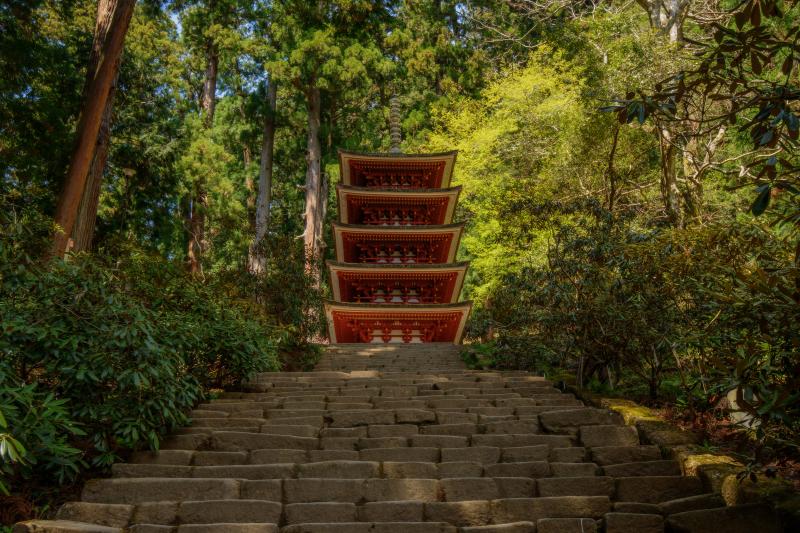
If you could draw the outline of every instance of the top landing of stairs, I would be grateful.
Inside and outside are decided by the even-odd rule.
[[[460,357],[461,346],[447,343],[389,344],[341,344],[328,345],[314,371],[360,371],[369,370],[393,372],[401,372],[463,370],[467,368]]]

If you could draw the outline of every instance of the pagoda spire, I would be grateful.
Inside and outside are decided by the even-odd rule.
[[[390,153],[395,154],[401,154],[400,144],[402,139],[401,135],[400,112],[400,104],[397,96],[392,96],[390,102],[389,128],[390,130]]]

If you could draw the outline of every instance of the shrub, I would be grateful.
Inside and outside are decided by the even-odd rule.
[[[655,399],[665,391],[664,380],[677,401],[691,411],[713,408],[729,390],[736,390],[738,407],[757,421],[754,432],[759,442],[787,445],[800,434],[800,329],[800,274],[791,243],[754,222],[735,222],[706,226],[642,230],[625,218],[614,218],[601,209],[583,207],[553,220],[554,237],[545,266],[527,268],[507,276],[491,296],[489,328],[496,332],[489,353],[481,358],[498,367],[534,368],[550,371],[558,367],[572,370],[579,383],[613,389],[622,383],[628,391]]]
[[[4,237],[0,241],[0,384],[0,403],[9,431],[1,429],[6,459],[16,452],[16,462],[5,461],[1,475],[13,483],[34,478],[68,482],[84,465],[107,466],[126,450],[158,448],[161,437],[188,422],[187,412],[213,387],[236,387],[256,372],[278,369],[278,345],[286,335],[266,314],[233,298],[215,279],[200,281],[186,276],[180,266],[142,251],[119,247],[116,256],[80,254],[42,264],[30,259],[36,224],[19,226],[22,219],[8,218],[3,221]]]
[[[227,272],[228,284],[251,305],[272,318],[282,329],[284,337],[279,346],[279,355],[286,370],[309,370],[315,365],[321,353],[320,345],[311,343],[327,336],[327,330],[323,307],[325,293],[316,276],[323,270],[321,262],[307,261],[303,241],[291,235],[269,234],[261,241],[257,251],[261,259],[262,270],[259,274],[242,276],[240,272]],[[311,264],[312,269],[308,270],[306,264]]]
[[[66,400],[57,400],[52,392],[41,391],[37,384],[24,385],[13,382],[4,363],[0,361],[0,383],[4,383],[0,390],[0,482],[0,492],[8,494],[8,489],[3,482],[3,476],[13,477],[18,471],[23,477],[32,477],[35,471],[61,483],[75,476],[85,464],[82,459],[82,451],[69,444],[71,439],[86,435],[71,418],[66,407]]]

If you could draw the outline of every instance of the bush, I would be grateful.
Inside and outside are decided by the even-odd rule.
[[[0,362],[0,381],[3,385],[0,396],[0,435],[0,492],[8,494],[8,489],[3,482],[3,476],[13,477],[17,472],[26,478],[32,477],[35,471],[61,483],[74,477],[85,464],[80,450],[69,444],[71,439],[85,435],[72,419],[66,408],[66,400],[57,400],[52,392],[43,392],[37,384],[22,385],[14,382],[4,367],[6,363]],[[15,433],[5,433],[12,427]]]
[[[272,318],[283,330],[285,337],[279,347],[281,360],[286,370],[310,370],[316,363],[321,353],[320,345],[310,342],[327,337],[327,327],[323,307],[325,293],[315,277],[323,270],[321,262],[307,261],[303,241],[291,235],[267,234],[257,249],[261,262],[262,271],[255,275],[235,275],[228,283],[236,287],[240,294],[249,295],[248,302]],[[314,270],[306,270],[309,262]]]
[[[12,483],[34,478],[63,482],[73,479],[84,465],[107,466],[125,451],[146,448],[157,449],[163,436],[188,422],[187,412],[213,387],[236,387],[256,372],[278,369],[278,345],[286,336],[282,328],[273,324],[264,311],[238,301],[217,278],[201,281],[192,279],[176,264],[138,250],[117,247],[116,256],[80,254],[43,264],[31,260],[38,227],[10,217],[3,221],[3,238],[0,242],[0,379],[0,404],[9,432],[0,434],[0,442],[5,442],[3,476]]]
[[[800,275],[791,243],[753,221],[684,228],[640,229],[628,219],[616,218],[596,206],[584,205],[555,217],[553,243],[548,252],[546,266],[528,268],[506,276],[499,288],[491,294],[490,319],[483,330],[495,330],[494,338],[481,358],[497,367],[535,368],[546,372],[565,368],[576,374],[578,383],[612,390],[622,384],[627,391],[654,400],[669,390],[671,398],[689,411],[713,409],[730,389],[736,391],[738,408],[757,421],[753,435],[762,443],[788,445],[800,435],[800,305]]]

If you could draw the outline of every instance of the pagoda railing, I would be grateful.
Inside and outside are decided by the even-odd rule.
[[[441,247],[435,243],[428,243],[395,245],[383,243],[357,243],[356,262],[364,263],[383,264],[408,264],[433,263],[437,261],[437,256]]]
[[[364,186],[368,188],[385,188],[408,189],[420,189],[429,187],[433,178],[432,174],[399,174],[369,173],[365,172],[360,175],[364,182]]]
[[[446,330],[450,325],[446,320],[404,320],[390,319],[388,320],[354,320],[348,322],[348,326],[360,341],[366,343],[372,343],[378,338],[385,343],[396,341],[409,344],[415,340],[419,342],[432,342],[436,336]]]
[[[360,303],[393,304],[410,304],[443,303],[445,287],[449,280],[437,280],[430,282],[416,282],[409,284],[401,282],[386,282],[382,281],[370,282],[362,282],[349,288],[352,292],[348,301]]]
[[[367,225],[398,226],[429,225],[432,224],[432,213],[430,209],[424,209],[409,207],[384,207],[382,208],[366,208],[362,209],[362,216],[360,223]]]

